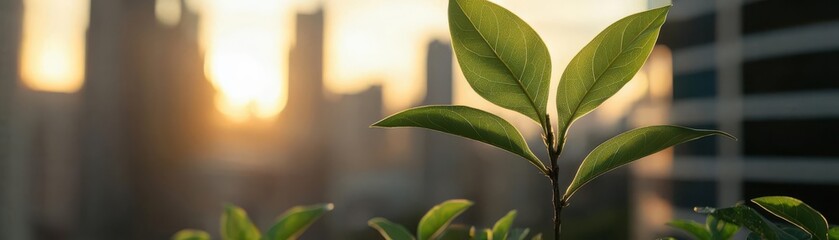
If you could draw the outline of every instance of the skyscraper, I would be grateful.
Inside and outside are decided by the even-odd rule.
[[[448,199],[457,198],[462,198],[468,188],[463,178],[467,176],[464,172],[469,160],[463,159],[464,153],[463,140],[447,134],[425,130],[421,131],[414,131],[424,147],[419,154],[419,162],[423,165],[424,179],[422,184],[423,190],[424,202],[431,203],[441,202]],[[426,62],[426,95],[421,105],[451,105],[453,98],[453,61],[452,49],[450,44],[435,40],[428,45],[428,52]]]
[[[18,66],[17,62],[20,37],[20,25],[22,0],[0,0],[0,32],[4,33],[0,37],[0,206],[18,206],[27,200],[20,195],[23,186],[14,182],[15,178],[19,178],[23,172],[18,172],[21,162],[12,162],[11,149],[12,135],[11,117],[15,94],[18,83]],[[27,209],[9,207],[0,213],[0,238],[7,239],[19,239],[28,237],[26,230],[21,228],[25,223],[20,223],[21,217]]]
[[[212,106],[211,89],[203,75],[203,66],[197,39],[197,16],[182,8],[182,19],[177,25],[167,26],[158,22],[155,16],[155,1],[125,1],[91,0],[86,83],[82,91],[81,129],[86,133],[81,136],[81,202],[80,237],[88,239],[111,239],[132,236],[136,239],[165,238],[188,221],[187,214],[204,205],[194,187],[190,187],[190,162],[194,161],[195,151],[205,138],[207,120]]]

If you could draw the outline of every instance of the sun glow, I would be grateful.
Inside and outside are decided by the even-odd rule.
[[[200,13],[201,18],[200,41],[205,53],[205,73],[218,91],[216,105],[219,111],[235,120],[245,120],[252,117],[269,118],[280,112],[286,104],[288,53],[294,31],[294,13],[298,10],[309,11],[320,6],[325,10],[324,69],[324,86],[328,92],[340,94],[355,94],[377,84],[382,86],[386,111],[391,112],[419,103],[425,92],[425,63],[428,44],[435,39],[448,40],[447,0],[407,0],[391,1],[369,0],[186,0],[186,6]],[[601,29],[621,17],[646,8],[646,1],[593,0],[589,2],[537,0],[533,2],[495,1],[509,8],[527,20],[541,35],[547,43],[553,59],[554,84],[572,56]],[[455,73],[455,103],[492,109],[502,113],[508,112],[493,106],[472,92],[460,73]],[[597,15],[585,14],[598,11]],[[546,6],[537,8],[532,5]]]
[[[25,84],[34,90],[54,92],[77,92],[83,84],[84,78],[85,36],[89,21],[89,0],[25,0],[24,5],[24,14],[22,42],[20,59],[21,65],[21,77]]]
[[[191,4],[191,8],[196,8],[201,15],[200,37],[201,45],[205,55],[205,74],[217,91],[215,98],[216,109],[238,123],[252,118],[269,119],[280,113],[287,103],[287,85],[288,55],[293,12],[288,1],[232,0],[210,0],[197,4]]]
[[[385,107],[391,111],[405,108],[422,100],[425,87],[425,60],[428,44],[435,39],[448,39],[446,8],[446,0],[411,0],[395,1],[361,0],[345,1],[325,1],[326,20],[325,63],[325,87],[332,92],[344,94],[352,94],[366,89],[372,85],[382,85]]]

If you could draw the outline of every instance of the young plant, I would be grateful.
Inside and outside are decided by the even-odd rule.
[[[791,197],[783,196],[770,196],[752,199],[751,202],[759,206],[768,212],[790,224],[776,224],[768,220],[753,209],[741,203],[729,208],[716,209],[708,207],[695,208],[696,212],[708,214],[709,223],[707,228],[703,228],[693,221],[678,220],[668,223],[668,225],[684,230],[699,240],[712,239],[726,240],[731,238],[736,231],[741,227],[748,229],[750,233],[747,239],[782,240],[839,240],[839,227],[830,227],[827,221],[823,215],[802,201]],[[709,219],[718,219],[712,224]]]
[[[474,204],[468,200],[456,199],[446,201],[433,207],[423,216],[418,225],[416,237],[403,226],[389,221],[387,219],[379,217],[369,220],[368,225],[375,229],[387,240],[421,240],[444,239],[461,240],[465,238],[475,240],[524,240],[529,233],[530,229],[511,229],[512,224],[516,216],[516,211],[512,210],[496,222],[492,229],[478,229],[471,227],[466,234],[466,229],[452,229],[448,227],[454,219]],[[541,233],[532,238],[532,240],[541,240]]]
[[[223,240],[292,240],[296,239],[313,223],[321,216],[334,208],[332,204],[318,204],[320,205],[301,206],[297,206],[288,210],[278,218],[275,224],[263,235],[256,226],[254,226],[244,210],[238,207],[230,205],[225,207],[225,211],[221,217],[220,232]],[[171,238],[174,240],[210,240],[209,233],[200,230],[186,229],[178,232]]]
[[[706,223],[702,224],[691,220],[675,220],[668,223],[669,226],[682,230],[690,234],[698,240],[730,240],[739,229],[740,226],[717,218],[712,215],[708,215],[706,218]]]
[[[449,27],[456,58],[471,88],[489,102],[524,115],[539,124],[549,158],[549,167],[533,153],[518,130],[505,120],[491,113],[466,106],[424,106],[402,111],[372,125],[376,127],[419,127],[443,132],[479,141],[506,150],[527,160],[549,179],[553,189],[554,233],[557,239],[560,235],[562,210],[581,187],[606,172],[677,144],[712,135],[732,136],[719,131],[691,129],[677,126],[653,126],[631,130],[606,141],[594,149],[583,161],[570,185],[562,193],[558,184],[560,170],[557,163],[567,139],[567,133],[573,122],[592,111],[622,88],[642,67],[652,50],[670,7],[658,8],[628,16],[614,23],[601,32],[572,59],[559,81],[556,97],[556,124],[555,129],[547,111],[548,89],[551,77],[551,60],[546,45],[535,31],[519,17],[504,8],[485,0],[450,0],[448,9]]]

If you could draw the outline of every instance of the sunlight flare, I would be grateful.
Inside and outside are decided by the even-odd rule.
[[[53,92],[64,92],[69,93],[78,91],[82,86],[84,81],[85,57],[85,45],[86,32],[89,22],[89,0],[25,0],[24,5],[24,13],[23,30],[20,60],[21,66],[21,77],[26,86],[34,90]]]
[[[267,1],[251,0],[243,1],[221,0],[205,1],[197,7],[193,3],[188,5],[192,8],[197,8],[201,15],[200,44],[204,50],[205,58],[204,68],[205,74],[217,91],[215,98],[216,108],[230,119],[238,123],[252,118],[263,119],[271,119],[282,111],[287,101],[287,87],[288,55],[293,12],[288,1]]]

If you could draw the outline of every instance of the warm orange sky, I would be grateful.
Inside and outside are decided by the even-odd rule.
[[[243,0],[191,0],[190,3],[202,9],[202,41],[208,54],[208,75],[231,99],[221,101],[221,108],[231,114],[237,107],[235,95],[251,96],[250,101],[261,102],[278,94],[281,98],[285,97],[285,69],[270,69],[281,74],[248,84],[241,78],[227,80],[222,76],[224,72],[229,72],[231,76],[243,74],[232,74],[247,69],[242,66],[234,68],[235,63],[212,65],[225,39],[232,41],[251,39],[255,37],[270,37],[273,41],[271,46],[284,54],[292,43],[289,37],[294,31],[294,19],[290,17],[295,11],[310,11],[321,5],[325,10],[325,81],[326,91],[341,94],[352,94],[366,89],[372,85],[383,85],[386,109],[390,112],[419,103],[424,93],[426,45],[435,39],[448,41],[447,0],[297,0],[275,1]],[[554,73],[560,73],[571,57],[601,29],[623,16],[648,8],[646,0],[603,0],[581,1],[561,0],[533,0],[529,1],[494,1],[515,12],[532,25],[542,36],[549,47],[553,59]],[[459,103],[492,107],[468,88],[460,74],[456,74],[456,100]],[[255,18],[249,12],[264,13],[264,17],[279,25],[265,24],[260,27],[249,26],[255,30],[250,32],[240,30],[240,17]],[[246,86],[265,86],[272,78],[283,83],[270,85],[279,89],[277,93],[262,93],[268,97],[261,99]],[[281,100],[264,105],[277,108],[272,112],[280,111],[286,100]],[[266,57],[263,61],[279,61],[281,66],[288,65],[282,60],[270,59]],[[232,34],[238,35],[235,39],[226,39]],[[241,48],[231,52],[248,52]],[[497,112],[509,113],[497,107]],[[270,110],[264,113],[270,117]]]
[[[325,91],[341,94],[357,93],[373,85],[383,85],[386,111],[391,112],[420,102],[424,91],[426,46],[436,38],[448,42],[447,0],[187,0],[187,9],[200,14],[200,44],[205,54],[205,73],[218,91],[216,98],[217,109],[234,120],[242,121],[252,118],[271,118],[282,110],[286,102],[287,54],[293,42],[294,14],[299,11],[311,11],[319,6],[325,8]],[[83,73],[84,33],[86,29],[89,0],[27,0],[27,14],[22,57],[24,79],[34,88],[74,91],[82,84]],[[532,0],[528,1],[494,0],[499,4],[516,13],[536,29],[548,45],[553,61],[554,84],[572,56],[598,32],[612,22],[626,15],[649,8],[647,0]],[[500,108],[495,108],[472,92],[460,74],[455,73],[455,102],[490,108],[495,112],[514,117],[518,116]],[[179,18],[178,9],[182,8],[177,0],[157,0],[158,19],[165,25],[176,23]],[[64,10],[61,14],[51,14],[53,7],[32,7],[55,2],[60,3]]]

